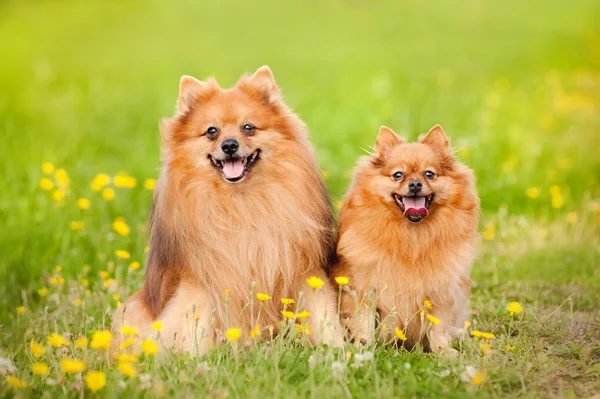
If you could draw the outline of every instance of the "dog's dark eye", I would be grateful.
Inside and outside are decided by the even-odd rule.
[[[245,134],[249,135],[253,134],[256,129],[253,125],[250,124],[246,124],[242,126],[242,130]]]
[[[424,174],[425,178],[427,178],[429,180],[433,180],[435,176],[435,173],[431,171],[425,171]]]
[[[205,134],[207,135],[209,139],[213,140],[217,137],[219,133],[219,129],[215,127],[212,126],[208,128]]]
[[[401,172],[395,172],[392,176],[393,180],[397,181],[401,180],[404,176],[405,175]]]

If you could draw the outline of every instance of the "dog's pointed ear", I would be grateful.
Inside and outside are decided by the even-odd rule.
[[[379,131],[376,142],[375,147],[376,155],[380,158],[385,158],[391,152],[393,148],[405,142],[403,138],[399,137],[395,132],[386,126],[382,126]]]
[[[429,130],[427,134],[423,135],[419,138],[419,142],[434,148],[438,150],[447,151],[449,148],[449,142],[441,126],[437,124]]]
[[[277,85],[272,72],[269,66],[266,65],[259,68],[250,78],[250,80],[254,86],[258,88],[261,94],[267,101],[271,101],[275,99],[279,96],[279,89]]]
[[[193,105],[196,99],[199,95],[203,88],[205,84],[202,82],[191,76],[183,75],[180,80],[179,89],[179,95],[177,103],[177,109],[179,113],[184,113],[188,111]]]
[[[205,82],[199,80],[191,76],[183,75],[180,80],[179,91],[179,95],[177,103],[177,113],[184,114],[190,110],[205,93],[219,90],[219,87],[215,80],[211,78]]]

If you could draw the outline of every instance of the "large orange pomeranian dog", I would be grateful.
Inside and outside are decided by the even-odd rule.
[[[386,126],[380,129],[373,155],[360,160],[354,179],[341,210],[339,223],[338,264],[332,269],[332,276],[348,276],[351,288],[343,296],[343,314],[354,340],[369,344],[373,342],[377,331],[381,341],[389,342],[400,338],[408,348],[420,343],[429,350],[455,353],[450,344],[462,330],[465,321],[469,318],[470,272],[478,238],[479,199],[475,191],[473,173],[454,157],[448,141],[441,127],[437,125],[415,143],[407,143]]]
[[[163,168],[156,187],[150,221],[150,247],[145,285],[114,312],[113,320],[113,355],[123,341],[122,326],[132,326],[141,337],[151,335],[151,323],[156,320],[162,321],[161,344],[175,350],[201,354],[222,339],[226,328],[240,328],[243,337],[256,327],[277,326],[282,319],[280,297],[301,298],[305,309],[311,313],[308,319],[312,341],[340,345],[343,341],[342,331],[337,326],[337,295],[328,283],[319,290],[309,288],[305,279],[314,276],[326,280],[326,268],[335,248],[335,228],[329,200],[304,123],[285,105],[269,67],[263,66],[251,76],[243,76],[232,89],[221,89],[213,78],[203,82],[188,76],[182,77],[175,116],[161,124],[163,143]],[[266,293],[274,298],[259,305],[256,293]]]

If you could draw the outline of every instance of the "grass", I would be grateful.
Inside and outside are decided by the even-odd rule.
[[[600,144],[598,112],[600,96],[598,2],[578,0],[566,7],[561,1],[501,2],[375,2],[309,1],[292,3],[246,2],[193,3],[185,2],[0,2],[0,116],[0,182],[0,280],[0,358],[9,358],[16,367],[14,374],[29,384],[21,390],[9,387],[6,378],[0,379],[0,396],[87,396],[83,373],[65,375],[59,365],[61,357],[74,357],[107,374],[107,385],[95,396],[341,397],[507,397],[588,396],[600,390],[600,279],[598,230],[600,225]],[[462,341],[458,360],[383,347],[334,349],[302,346],[292,338],[244,346],[224,344],[202,359],[162,354],[162,360],[143,354],[134,365],[139,377],[125,377],[96,350],[74,348],[75,339],[109,327],[109,310],[142,284],[146,221],[152,193],[143,187],[144,180],[156,178],[159,161],[158,120],[173,113],[179,77],[186,73],[202,78],[213,74],[223,86],[232,85],[243,72],[251,71],[269,63],[289,103],[308,124],[334,203],[345,193],[355,160],[371,146],[382,123],[413,139],[436,123],[442,123],[463,161],[475,170],[483,208],[481,249],[473,270],[473,328],[496,334],[490,342],[472,338]],[[66,170],[71,181],[66,197],[58,202],[39,186],[44,161]],[[51,367],[45,378],[31,374],[30,340],[44,343],[52,331],[65,335],[67,348],[53,349],[48,345],[42,359]],[[121,170],[138,179],[135,188],[116,188],[115,200],[107,201],[89,185],[98,172],[116,176]],[[111,226],[116,217],[124,217],[132,232],[122,237]],[[521,302],[525,311],[511,317],[505,307],[511,301]],[[90,210],[78,209],[77,198],[89,198]],[[115,257],[118,248],[132,253],[129,261]],[[73,231],[71,221],[84,221],[84,229]],[[115,282],[108,286],[100,271],[106,271]],[[58,274],[66,280],[61,287],[51,282]],[[130,261],[141,261],[141,269],[129,270]],[[36,293],[41,287],[50,291],[44,298]]]

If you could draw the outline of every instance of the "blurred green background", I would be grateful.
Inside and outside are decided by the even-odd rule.
[[[143,179],[156,177],[159,164],[158,120],[173,113],[180,75],[187,74],[203,79],[213,74],[223,87],[233,85],[241,74],[269,64],[290,106],[307,122],[334,202],[345,193],[355,160],[373,145],[379,126],[386,124],[412,140],[438,122],[444,127],[460,157],[476,171],[484,215],[482,230],[491,241],[504,218],[515,215],[545,223],[580,224],[597,245],[600,151],[598,104],[600,97],[600,4],[597,0],[555,1],[315,1],[258,1],[247,2],[137,1],[0,1],[0,181],[0,279],[0,296],[15,304],[22,287],[36,287],[41,273],[60,263],[68,273],[86,263],[100,271],[115,246],[111,225],[115,217],[124,216],[134,231],[123,245],[141,260],[145,243],[144,223],[150,206],[151,192],[142,188]],[[58,203],[38,186],[44,160],[66,169],[72,182],[67,197]],[[105,201],[89,184],[97,173],[116,174],[124,170],[139,180],[135,189],[118,190],[114,201]],[[582,270],[558,276],[564,284],[576,276],[598,282],[597,250],[592,247],[581,262]],[[75,204],[80,196],[91,199],[91,211],[81,211]],[[72,220],[84,220],[87,228],[75,233],[68,228]],[[541,264],[527,273],[536,276],[546,268]],[[571,236],[573,231],[559,228],[556,235]],[[508,278],[496,270],[496,279]],[[564,269],[561,262],[552,272]]]

